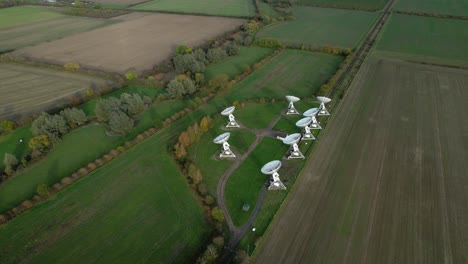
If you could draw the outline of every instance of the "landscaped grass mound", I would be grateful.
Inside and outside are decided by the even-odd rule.
[[[299,45],[303,44],[321,47],[328,45],[336,47],[347,48],[353,48],[357,46],[359,42],[370,28],[377,17],[377,13],[349,10],[296,6],[292,8],[293,14],[297,19],[295,20],[272,24],[266,27],[257,33],[256,38],[271,38],[280,40],[285,44],[292,44]]]
[[[273,98],[284,99],[284,96],[290,94],[300,97],[311,96],[315,93],[322,83],[326,82],[335,71],[338,66],[342,61],[341,57],[330,55],[297,50],[285,50],[259,69],[239,83],[230,89],[226,96],[232,102],[236,100],[243,100],[255,98]]]
[[[138,10],[150,10],[171,12],[195,14],[203,14],[234,17],[253,17],[255,14],[255,8],[252,1],[246,0],[225,0],[221,1],[217,0],[203,0],[199,1],[187,0],[156,0],[138,5],[132,8]]]
[[[110,263],[120,262],[177,263],[191,262],[191,258],[196,257],[207,233],[207,227],[200,208],[189,189],[184,176],[180,174],[174,160],[166,151],[167,140],[171,133],[163,132],[138,145],[98,170],[47,201],[0,227],[0,258],[4,264],[33,261],[40,264],[52,260],[59,263],[91,263],[95,262]],[[80,137],[70,149],[79,149],[83,141]],[[63,165],[55,158],[55,169]],[[99,139],[93,134],[94,144],[99,144]],[[71,152],[64,154],[72,159]],[[35,176],[40,177],[44,175],[38,172]],[[53,163],[54,157],[48,157]]]
[[[333,1],[327,0],[296,0],[297,4],[309,5],[330,7],[357,9],[374,10],[378,9],[382,9],[388,1],[386,0],[331,0]]]
[[[378,54],[414,61],[449,65],[468,66],[468,21],[464,20],[446,19],[427,17],[394,14],[386,26],[377,46]]]

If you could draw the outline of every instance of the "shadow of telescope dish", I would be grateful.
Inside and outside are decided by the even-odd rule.
[[[303,113],[303,116],[311,117],[317,115],[315,114],[319,113],[320,109],[318,108],[312,108],[308,110]]]
[[[321,96],[317,96],[317,100],[320,101],[320,102],[325,104],[331,102],[331,99],[327,97]]]
[[[294,102],[292,103],[300,101],[300,98],[299,98],[295,96],[287,95],[286,97],[285,95],[286,100],[290,102]]]
[[[225,109],[221,112],[221,115],[227,116],[233,113],[235,109],[235,106],[230,106],[232,107],[229,107]]]
[[[305,127],[309,125],[312,121],[312,118],[310,117],[307,117],[303,118],[296,122],[296,126],[299,127]]]
[[[280,168],[282,164],[281,165],[281,161],[277,160],[273,160],[275,161],[271,161],[266,164],[261,168],[261,172],[264,174],[270,175],[276,173]]]
[[[292,145],[299,142],[301,138],[302,135],[299,133],[295,133],[290,135],[289,135],[285,138],[283,139],[283,143],[288,145]]]
[[[218,144],[222,144],[227,141],[230,137],[230,133],[229,132],[225,132],[227,133],[224,133],[216,137],[213,141],[213,143]]]

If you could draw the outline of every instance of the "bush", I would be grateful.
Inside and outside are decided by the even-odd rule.
[[[130,81],[136,79],[137,77],[137,73],[132,71],[128,71],[125,75],[126,79]]]
[[[228,56],[228,55],[225,50],[218,47],[216,48],[212,48],[208,50],[207,55],[207,59],[212,63],[220,62],[221,61]]]
[[[180,45],[178,46],[177,46],[176,50],[176,54],[187,54],[192,52],[192,49],[189,47],[185,45]]]
[[[208,195],[205,197],[204,203],[209,206],[213,204],[214,204],[214,198],[212,196]]]
[[[190,78],[184,78],[182,81],[179,77],[170,81],[166,89],[167,96],[171,97],[169,98],[182,99],[185,95],[190,95],[196,92],[197,88],[194,83]]]
[[[210,128],[211,130],[212,124],[213,126],[213,121],[209,116],[204,116],[200,122],[200,130],[202,133],[207,132]]]
[[[202,183],[200,183],[197,188],[198,192],[202,195],[206,195],[208,193],[208,189],[206,184]]]
[[[226,88],[228,83],[229,83],[229,77],[225,74],[220,74],[213,79],[209,81],[209,85],[212,90],[220,90]]]
[[[53,142],[57,142],[61,136],[67,133],[69,129],[69,127],[63,117],[59,115],[49,115],[43,112],[38,118],[33,121],[31,128],[32,134],[36,136],[41,135],[46,135]]]
[[[248,46],[252,44],[253,40],[253,37],[249,35],[248,35],[244,38],[243,42],[244,46]]]
[[[243,68],[243,72],[245,73],[249,73],[251,70],[251,69],[250,65],[245,65]]]
[[[50,195],[49,188],[47,185],[48,184],[43,183],[41,184],[39,184],[36,189],[37,194],[41,195],[39,196],[48,197]]]
[[[64,69],[68,71],[74,72],[79,70],[81,65],[76,62],[69,62],[65,64],[64,65]]]
[[[224,238],[222,236],[218,236],[214,238],[213,239],[213,243],[218,249],[222,249],[224,245]]]
[[[250,21],[250,22],[245,24],[244,26],[243,24],[243,29],[244,31],[249,33],[251,34],[256,32],[257,30],[258,32],[259,27],[258,23],[254,20]]]
[[[199,169],[192,163],[191,162],[188,168],[188,175],[192,180],[194,184],[199,184],[202,180],[202,175]]]
[[[228,43],[230,44],[226,44],[224,47],[225,52],[230,56],[233,56],[238,54],[240,50],[240,47],[234,43]]]
[[[113,111],[109,116],[109,126],[112,131],[117,134],[121,135],[125,135],[129,133],[133,130],[134,126],[134,120],[132,119],[124,113],[120,111]]]
[[[14,130],[15,126],[14,122],[13,122],[9,120],[1,120],[0,123],[0,134],[2,133],[9,132]]]
[[[42,152],[43,151],[51,146],[51,143],[47,135],[39,135],[39,136],[32,137],[28,143],[29,148],[33,150],[38,150]]]
[[[222,210],[217,207],[216,207],[212,210],[211,214],[214,220],[215,220],[221,223],[224,221],[224,215],[222,211]]]
[[[14,155],[9,153],[5,153],[4,158],[4,162],[5,167],[13,167],[17,165],[18,164],[18,160],[17,159]]]
[[[88,121],[87,117],[83,110],[74,107],[72,108],[67,108],[61,111],[60,114],[67,122],[70,127],[72,128],[83,125],[84,124]]]
[[[260,47],[278,49],[283,48],[283,46],[280,40],[274,39],[258,39],[253,42],[252,45]]]

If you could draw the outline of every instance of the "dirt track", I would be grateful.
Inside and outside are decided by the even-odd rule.
[[[468,72],[457,70],[392,61],[384,61],[373,58],[364,64],[341,108],[336,114],[291,194],[256,254],[255,263],[466,263],[468,259],[468,123]]]
[[[102,28],[31,47],[22,48],[12,53],[13,55],[62,65],[70,61],[75,61],[88,68],[113,72],[124,73],[132,68],[138,72],[150,69],[174,53],[177,46],[183,44],[191,46],[199,45],[243,24],[246,20],[229,18],[144,13],[140,13],[133,19],[124,19],[126,21]]]

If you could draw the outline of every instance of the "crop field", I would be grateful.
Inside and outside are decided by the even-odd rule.
[[[378,53],[386,56],[409,60],[448,65],[464,66],[468,67],[468,29],[468,21],[464,20],[446,19],[427,17],[394,14],[386,26],[377,46]]]
[[[235,17],[253,17],[255,14],[255,8],[252,1],[246,0],[225,0],[221,1],[215,0],[203,0],[199,1],[187,0],[156,0],[148,2],[133,7],[133,9],[140,10],[147,10],[171,12],[195,14],[202,14]]]
[[[140,17],[102,28],[31,47],[22,48],[12,53],[14,56],[27,57],[37,60],[59,64],[63,64],[70,61],[75,61],[87,68],[120,73],[124,73],[129,70],[140,72],[150,69],[175,53],[175,48],[182,44],[193,46],[201,44],[243,24],[245,20],[239,19],[182,15],[156,14],[142,14]]]
[[[59,39],[79,33],[88,31],[117,22],[116,20],[89,18],[74,16],[60,16],[55,18],[38,21],[32,21],[26,24],[10,27],[0,27],[0,53],[14,50],[20,48],[37,44],[48,41]]]
[[[13,7],[0,9],[0,29],[27,24],[35,23],[46,20],[63,17],[65,16],[61,14],[54,12],[49,11],[44,8],[31,7],[25,6],[19,6]]]
[[[207,66],[205,76],[206,74],[206,80],[210,80],[221,74],[226,74],[231,79],[243,72],[245,66],[252,68],[255,63],[261,60],[271,54],[274,50],[270,49],[251,46],[247,47],[243,46],[237,55],[228,57],[224,60],[218,63],[211,64]]]
[[[309,5],[329,7],[345,8],[360,9],[371,10],[382,9],[388,1],[386,0],[331,0],[333,1],[325,0],[296,0],[295,3],[299,5]]]
[[[76,93],[81,92],[90,87],[98,87],[106,82],[105,80],[93,77],[40,68],[11,64],[0,64],[0,92],[2,95],[0,98],[0,119],[6,118],[16,120],[26,116],[70,102],[68,98]]]
[[[376,13],[360,11],[299,6],[296,6],[291,9],[296,18],[295,20],[272,24],[264,28],[257,33],[256,38],[272,38],[280,40],[285,44],[305,44],[320,47],[328,45],[333,47],[350,48],[356,47],[365,34],[370,28],[377,17]]]
[[[230,89],[226,96],[233,101],[238,100],[243,100],[255,98],[276,98],[283,99],[285,95],[292,94],[299,97],[312,96],[322,84],[328,80],[333,74],[342,60],[341,57],[304,51],[294,50],[285,50],[259,69],[239,83]]]
[[[118,5],[125,5],[136,4],[147,1],[145,0],[97,0],[96,3],[105,4],[109,4],[109,5],[113,4]]]
[[[437,14],[463,16],[468,17],[468,2],[464,1],[454,0],[442,0],[444,1],[436,0],[398,0],[395,5],[395,10],[404,11]]]
[[[290,195],[283,206],[280,213],[256,254],[256,263],[390,263],[465,263],[468,259],[468,227],[467,192],[468,180],[466,176],[468,155],[468,123],[464,121],[468,112],[468,71],[380,59],[375,57],[367,61],[361,69],[342,105],[329,125]]]
[[[161,130],[161,134],[152,137],[123,154],[118,158],[66,189],[47,201],[0,227],[0,258],[3,263],[11,263],[28,262],[43,263],[51,260],[62,263],[85,263],[102,262],[106,263],[125,262],[170,263],[182,263],[195,257],[201,247],[208,231],[201,209],[187,186],[184,176],[180,174],[173,159],[165,150],[168,137],[173,134]]]

